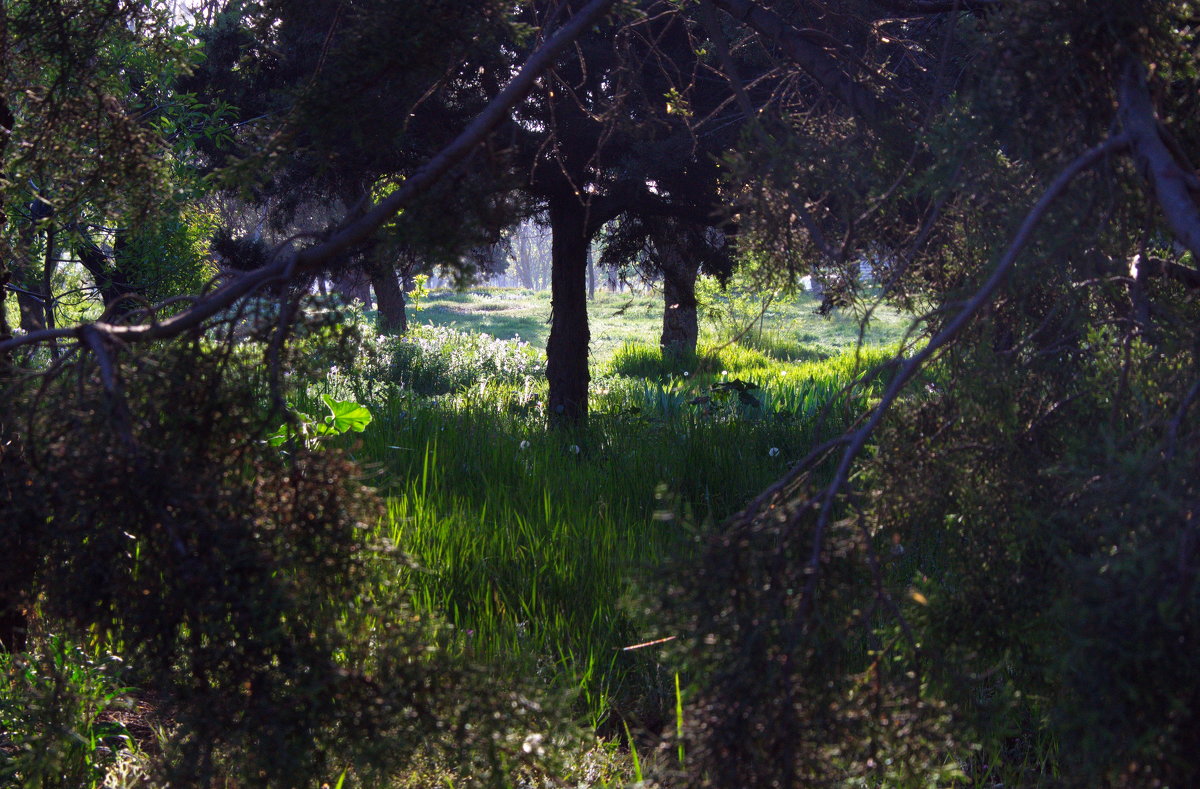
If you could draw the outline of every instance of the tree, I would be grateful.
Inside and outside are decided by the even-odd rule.
[[[696,281],[701,272],[726,279],[732,267],[731,250],[723,233],[715,228],[673,219],[651,219],[633,216],[623,219],[606,239],[601,263],[615,268],[627,263],[638,266],[645,276],[661,276],[663,285],[664,313],[660,344],[665,354],[685,357],[695,354],[699,331],[697,308]]]
[[[190,85],[192,89],[238,106],[244,121],[243,143],[261,165],[263,129],[274,129],[273,116],[289,116],[286,162],[257,173],[254,200],[270,207],[267,225],[280,237],[330,231],[341,219],[395,189],[417,166],[446,144],[486,104],[488,88],[498,92],[499,77],[514,67],[499,41],[510,34],[507,8],[501,3],[461,5],[367,2],[344,8],[321,3],[267,3],[251,7],[234,2],[214,5],[203,34],[210,56]],[[383,326],[401,331],[406,324],[403,289],[398,279],[443,266],[470,277],[479,259],[470,251],[497,242],[500,230],[520,210],[503,178],[503,161],[494,151],[473,151],[474,168],[461,170],[381,228],[374,238],[350,252],[353,265],[369,278],[375,290]],[[396,40],[412,41],[412,46],[396,47]],[[448,19],[471,21],[447,25]]]
[[[378,515],[349,463],[340,452],[294,446],[285,456],[260,438],[283,414],[263,407],[264,393],[279,395],[283,369],[304,370],[309,361],[291,329],[328,330],[292,322],[301,303],[283,286],[276,316],[257,315],[248,297],[311,274],[362,244],[474,152],[554,57],[611,5],[597,0],[564,24],[452,141],[391,191],[310,247],[277,249],[244,272],[224,271],[222,280],[164,318],[168,304],[71,327],[48,327],[0,338],[0,353],[25,352],[58,340],[65,355],[33,376],[0,369],[0,509],[0,546],[11,561],[0,578],[0,626],[7,628],[34,604],[79,640],[113,638],[135,652],[137,677],[160,690],[180,731],[157,779],[173,783],[231,781],[290,786],[337,772],[343,760],[354,761],[364,781],[382,780],[418,748],[441,747],[472,777],[489,775],[505,759],[520,759],[529,716],[543,713],[466,666],[444,663],[429,648],[438,637],[404,613],[403,600],[355,600],[373,563],[357,525]],[[6,112],[3,168],[7,187],[24,188],[29,166],[53,166],[65,174],[80,150],[91,154],[107,127],[95,124],[96,106],[74,104],[71,90]],[[54,17],[101,38],[137,31],[142,5],[96,4],[93,17]],[[55,27],[42,28],[42,3],[22,22],[21,52],[57,64],[78,52],[54,46]],[[63,780],[51,749],[30,748],[5,761],[25,781]],[[60,191],[91,207],[121,205],[105,189],[156,186],[115,182],[123,172],[111,169],[96,175],[92,190]],[[46,131],[45,120],[61,121],[66,142],[80,140],[79,149],[38,151],[26,141]],[[145,131],[149,163],[133,161],[138,148],[102,150],[129,154],[132,173],[155,164],[159,138]],[[11,98],[15,60],[6,57],[2,97]],[[58,684],[29,713],[54,709]],[[115,110],[100,119],[118,126],[129,118]],[[64,70],[64,81],[89,74]]]
[[[723,225],[713,154],[732,133],[723,116],[720,91],[712,92],[713,85],[725,81],[699,64],[687,19],[667,3],[650,3],[651,14],[610,30],[597,31],[582,40],[573,55],[562,60],[532,99],[513,117],[520,134],[518,153],[528,181],[526,189],[546,206],[552,237],[552,319],[547,351],[551,422],[573,424],[587,417],[589,335],[586,305],[587,261],[591,242],[604,225],[620,216],[676,218],[698,227]],[[688,120],[694,112],[714,127],[699,135]],[[553,13],[556,3],[533,11]]]
[[[1027,766],[1046,756],[1032,742],[1042,736],[1057,743],[1062,780],[1095,785],[1192,782],[1196,684],[1169,644],[1194,638],[1196,553],[1190,549],[1194,457],[1183,458],[1179,435],[1196,430],[1187,415],[1195,396],[1194,315],[1194,235],[1200,211],[1188,158],[1198,143],[1189,107],[1195,86],[1189,4],[1071,7],[1058,3],[863,3],[836,11],[824,3],[712,2],[773,43],[840,109],[819,123],[800,117],[756,168],[743,159],[766,216],[793,230],[822,261],[838,259],[832,227],[884,262],[885,280],[897,296],[928,305],[926,341],[886,368],[883,398],[851,432],[814,451],[711,539],[699,564],[689,563],[688,617],[679,630],[699,633],[691,653],[703,680],[690,709],[688,779],[697,786],[747,782],[785,786],[854,779],[887,784],[930,780],[943,754],[972,744],[986,755],[952,765],[969,782],[998,771],[1016,785],[1047,779]],[[897,42],[946,78],[904,80],[887,52]],[[823,139],[831,129],[861,152],[855,173],[842,170]],[[1046,78],[1063,61],[1081,64],[1069,85]],[[1154,274],[1129,276],[1129,263],[1149,259]],[[876,41],[850,49],[838,45],[861,34]],[[930,91],[922,102],[903,89],[914,84]],[[867,87],[876,79],[896,90],[881,94]],[[1120,629],[1137,630],[1134,648]]]

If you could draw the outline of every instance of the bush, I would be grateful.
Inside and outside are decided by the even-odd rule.
[[[359,358],[344,383],[360,401],[382,402],[393,388],[423,396],[438,396],[458,393],[468,388],[486,383],[498,386],[522,386],[544,377],[545,363],[540,354],[526,343],[430,325],[413,327],[407,334],[395,337],[378,334],[360,324],[365,339],[360,346]]]
[[[110,642],[129,667],[120,678],[157,696],[163,719],[176,727],[156,768],[161,779],[199,786],[220,778],[258,786],[299,786],[334,779],[344,770],[372,783],[401,770],[414,753],[439,753],[446,764],[463,764],[461,774],[480,782],[532,758],[520,748],[525,736],[546,724],[540,709],[438,647],[445,637],[436,620],[411,614],[396,580],[406,560],[389,545],[368,542],[369,529],[383,513],[377,498],[357,481],[358,469],[336,450],[298,445],[282,451],[261,439],[280,421],[262,402],[270,383],[267,371],[231,338],[211,334],[120,362],[115,381],[91,363],[80,362],[10,391],[8,402],[20,404],[0,424],[5,447],[0,458],[0,548],[12,564],[0,593],[37,613],[43,629],[81,641]],[[50,758],[44,753],[13,765],[22,782]],[[55,747],[56,739],[31,732],[21,735],[28,747]],[[26,703],[45,696],[37,687],[26,692],[9,689]],[[85,686],[67,689],[82,699]]]

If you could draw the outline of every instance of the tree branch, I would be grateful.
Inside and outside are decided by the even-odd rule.
[[[882,397],[862,426],[847,437],[846,445],[832,480],[819,495],[817,520],[809,562],[810,577],[805,589],[804,604],[806,612],[810,609],[820,568],[820,558],[835,499],[848,478],[851,465],[883,418],[907,385],[927,361],[940,349],[954,339],[989,301],[1015,265],[1017,259],[1046,213],[1074,178],[1103,158],[1129,146],[1131,142],[1130,134],[1123,134],[1111,138],[1081,154],[1058,175],[1035,206],[1030,210],[1004,254],[989,277],[947,325],[918,352],[903,363]]]
[[[148,341],[173,337],[197,327],[265,285],[316,269],[364,240],[463,161],[507,116],[511,109],[526,97],[543,71],[550,67],[561,51],[598,20],[616,0],[592,0],[525,61],[520,71],[506,86],[454,140],[403,182],[400,187],[360,217],[346,225],[324,242],[296,253],[283,255],[278,261],[246,273],[221,287],[186,310],[162,322],[137,325],[115,325],[99,321],[70,329],[42,330],[0,341],[0,355],[21,346],[60,338],[84,339],[84,332],[97,332],[125,343]]]
[[[898,107],[878,97],[865,86],[846,75],[836,60],[828,54],[826,47],[819,45],[772,12],[749,0],[711,0],[712,4],[724,11],[736,20],[748,25],[768,39],[777,42],[782,46],[789,58],[847,107],[857,117],[876,130],[889,128],[898,116]]]
[[[1200,209],[1191,190],[1196,184],[1196,173],[1180,165],[1162,138],[1145,79],[1144,68],[1140,62],[1131,58],[1124,68],[1118,88],[1119,108],[1118,113],[1123,127],[1130,140],[1134,157],[1142,174],[1153,188],[1155,198],[1176,238],[1191,251],[1195,260],[1200,261]]]
[[[872,0],[875,4],[892,11],[908,15],[919,15],[966,11],[975,13],[1001,7],[1001,0]]]

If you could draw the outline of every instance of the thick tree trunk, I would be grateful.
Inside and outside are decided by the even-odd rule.
[[[660,342],[664,355],[671,354],[679,356],[694,355],[696,351],[698,332],[697,304],[695,285],[698,274],[698,265],[686,258],[679,249],[668,241],[660,251],[664,290],[664,312],[662,332]]]
[[[40,292],[41,277],[37,275],[35,263],[32,254],[36,244],[37,232],[35,220],[31,218],[21,223],[18,234],[19,248],[12,270],[13,278],[22,290],[16,291],[21,329],[27,332],[35,331],[46,328],[45,322],[44,293],[42,298],[32,295]],[[25,206],[32,217],[37,203]]]
[[[17,299],[22,330],[30,332],[46,328],[44,324],[44,316],[45,312],[42,301],[28,293],[17,291]],[[27,276],[19,277],[22,281],[21,287],[26,287],[31,277]]]
[[[379,328],[384,332],[406,333],[408,328],[405,306],[405,297],[394,267],[382,262],[374,262],[366,269],[376,296],[379,319]]]
[[[8,593],[0,593],[0,651],[19,652],[24,650],[26,631],[28,622],[24,611],[15,597]],[[11,339],[11,330],[6,318],[5,305],[10,274],[5,255],[0,257],[0,341]],[[6,149],[11,129],[15,122],[4,95],[0,95],[0,155]],[[0,378],[5,378],[11,368],[11,355],[3,352],[0,356]],[[0,232],[6,231],[7,217],[3,194],[0,194]],[[7,425],[0,418],[0,440],[8,444]],[[0,25],[0,42],[3,42],[3,31]],[[20,451],[19,447],[10,447],[8,451]]]
[[[106,311],[114,318],[128,313],[134,309],[136,302],[126,297],[137,292],[119,266],[120,250],[124,246],[122,233],[118,230],[112,260],[95,244],[86,239],[76,247],[76,253],[81,263],[90,274],[100,294]]]
[[[573,195],[550,201],[550,213],[552,236],[552,274],[551,278],[552,308],[551,328],[547,346],[547,373],[549,384],[549,420],[552,426],[578,424],[586,419],[589,377],[588,360],[590,337],[587,312],[586,277],[589,240],[586,228],[586,210]]]

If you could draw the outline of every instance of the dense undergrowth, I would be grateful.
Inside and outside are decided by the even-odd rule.
[[[447,327],[420,326],[404,337],[379,335],[363,317],[316,311],[287,352],[288,375],[273,381],[259,342],[241,327],[135,360],[144,374],[116,400],[96,365],[80,365],[25,393],[37,406],[3,455],[5,594],[31,614],[28,646],[0,660],[0,775],[10,786],[129,786],[176,784],[424,786],[434,785],[619,786],[651,775],[662,786],[799,785],[812,780],[863,786],[1186,785],[1195,741],[1194,682],[1182,654],[1195,638],[1194,544],[1172,532],[1196,495],[1185,422],[1146,419],[1155,408],[1187,409],[1187,355],[1137,342],[1123,348],[1098,329],[1087,337],[1096,357],[997,354],[994,340],[942,358],[887,417],[815,550],[815,509],[794,507],[829,474],[821,465],[751,514],[738,512],[818,444],[841,433],[880,396],[896,347],[855,347],[808,362],[803,341],[745,343],[707,337],[694,358],[667,358],[647,343],[627,342],[593,367],[591,418],[573,431],[547,429],[541,354],[525,343]],[[275,392],[291,400],[292,418],[269,408]],[[816,560],[821,574],[815,597],[804,595]]]
[[[652,610],[674,568],[695,554],[700,539],[824,438],[842,430],[878,390],[883,374],[850,384],[888,356],[884,350],[852,350],[821,362],[794,364],[738,343],[710,341],[695,358],[664,360],[657,348],[629,342],[593,370],[591,419],[572,432],[546,430],[542,355],[523,342],[425,325],[402,337],[380,335],[353,314],[334,334],[359,340],[330,346],[329,313],[317,310],[317,327],[288,351],[294,370],[284,387],[296,413],[321,414],[329,403],[356,401],[371,412],[365,431],[272,429],[281,417],[254,416],[273,391],[254,344],[199,342],[177,357],[149,361],[148,387],[124,396],[160,405],[135,407],[133,423],[95,423],[117,433],[93,445],[103,453],[122,445],[121,429],[133,430],[132,443],[113,457],[158,486],[117,541],[96,554],[86,576],[53,566],[53,555],[70,556],[87,531],[60,531],[53,542],[16,546],[50,560],[29,570],[54,593],[27,600],[35,653],[5,657],[1,748],[5,780],[31,785],[136,785],[184,775],[261,776],[250,782],[286,786],[301,774],[415,785],[448,778],[467,783],[551,774],[597,784],[630,778],[628,757],[578,738],[588,730],[624,743],[626,731],[658,732],[673,721],[688,671],[659,648],[680,635]],[[328,515],[278,509],[277,526],[256,532],[296,464],[331,463]],[[305,527],[322,516],[346,552],[320,584],[307,568],[288,569],[305,551],[287,542],[288,529]],[[198,595],[188,579],[222,576],[199,568],[209,561],[255,573],[297,574],[295,583],[264,585],[262,602],[241,586]],[[59,477],[58,492],[120,509],[121,476],[95,482],[84,472],[74,481]],[[200,540],[173,558],[172,533],[155,531],[164,517],[233,543],[214,553]],[[80,420],[112,407],[95,368],[76,373],[95,405],[79,407]],[[223,481],[186,480],[188,457],[209,453]],[[357,498],[356,476],[375,491],[360,505],[338,509],[340,484]],[[429,742],[422,755],[400,746],[381,759],[378,737]],[[200,398],[188,409],[181,394],[168,406],[154,398],[176,389]],[[106,590],[102,605],[87,603],[83,582]],[[28,517],[59,517],[26,496]],[[320,691],[322,662],[343,678]],[[224,526],[232,506],[242,506],[245,526]],[[157,567],[157,587],[138,580],[142,565]],[[46,423],[47,435],[70,435],[71,425]],[[208,520],[179,517],[192,506],[205,508]],[[122,609],[123,596],[155,604]],[[315,488],[295,497],[295,508],[314,498]],[[494,706],[506,709],[502,719],[486,718]],[[235,437],[274,434],[273,442]],[[275,761],[293,748],[286,770]],[[363,693],[376,686],[378,705]]]

